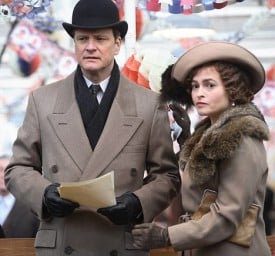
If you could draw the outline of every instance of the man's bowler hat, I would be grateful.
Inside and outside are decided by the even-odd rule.
[[[128,25],[126,21],[120,21],[119,16],[118,8],[112,0],[79,0],[75,6],[72,15],[72,24],[64,22],[62,24],[67,33],[72,37],[74,36],[74,29],[94,29],[111,28],[115,28],[119,31],[122,38],[126,35],[128,29]]]

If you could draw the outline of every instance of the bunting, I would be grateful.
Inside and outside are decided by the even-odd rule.
[[[168,12],[175,14],[180,14],[180,13],[188,15],[188,14],[197,13],[204,11],[206,11],[223,8],[229,5],[245,1],[243,0],[195,0],[197,1],[191,0],[146,0],[146,9],[149,11],[157,12],[162,10],[166,8]]]
[[[158,12],[165,8],[168,12],[176,14],[179,13],[187,14],[198,13],[203,11],[207,11],[215,9],[220,9],[225,7],[229,5],[245,1],[243,0],[185,0],[139,0],[137,4],[143,3],[148,11]],[[22,18],[26,17],[32,19],[38,14],[46,11],[46,7],[47,7],[51,4],[52,0],[0,0],[0,16],[5,16],[9,18],[13,16],[17,18]],[[124,0],[113,0],[117,5],[120,9]],[[273,0],[269,0],[269,4],[270,6],[274,5]]]

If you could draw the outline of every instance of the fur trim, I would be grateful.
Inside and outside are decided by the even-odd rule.
[[[161,82],[161,91],[160,89],[161,95],[161,101],[166,103],[170,101],[175,101],[181,103],[187,107],[188,108],[192,106],[192,101],[191,97],[186,91],[184,87],[176,80],[171,77],[171,73],[174,65],[172,64],[173,65],[169,65],[167,69],[163,72]]]
[[[220,160],[229,159],[240,145],[243,137],[248,136],[260,140],[268,140],[269,136],[269,130],[259,110],[252,104],[243,105],[234,107],[224,113],[214,125],[210,126],[210,120],[207,118],[203,120],[196,126],[195,131],[191,137],[185,142],[184,147],[180,154],[180,165],[183,169],[188,160],[189,174],[192,180],[197,184],[201,185],[206,183],[213,177],[216,172],[216,163]]]

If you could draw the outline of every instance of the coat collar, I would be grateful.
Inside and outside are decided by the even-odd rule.
[[[75,98],[74,87],[74,72],[62,82],[54,108],[53,113],[48,116],[48,118],[57,135],[65,148],[79,168],[82,173],[81,180],[94,178],[100,175],[104,170],[122,149],[143,121],[141,118],[137,117],[136,102],[135,96],[133,93],[132,87],[128,85],[129,81],[121,75],[121,77],[117,93],[110,110],[108,118],[100,138],[94,151],[91,148],[83,124],[78,106]]]
[[[180,163],[182,170],[188,161],[188,168],[191,179],[196,183],[202,185],[211,179],[216,172],[216,164],[218,161],[230,158],[239,146],[244,136],[249,136],[261,140],[268,140],[269,136],[269,131],[262,115],[255,105],[251,104],[247,104],[234,107],[225,112],[214,125],[210,126],[210,120],[207,118],[198,123],[193,134],[186,142],[180,155]]]

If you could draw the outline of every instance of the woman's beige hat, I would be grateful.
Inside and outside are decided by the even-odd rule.
[[[194,68],[203,64],[214,61],[224,61],[229,62],[238,66],[243,70],[246,71],[251,79],[251,88],[255,95],[263,86],[265,82],[265,71],[262,65],[256,56],[242,46],[232,43],[226,42],[222,42],[212,41],[210,42],[202,43],[190,49],[183,54],[177,61],[173,66],[171,75],[173,79],[177,80],[181,84],[183,84],[190,71]]]

